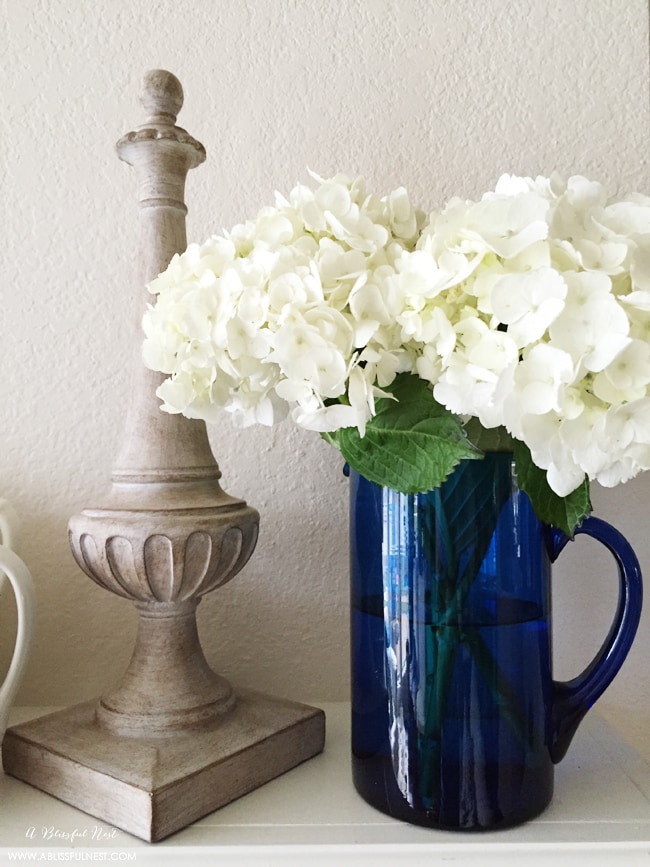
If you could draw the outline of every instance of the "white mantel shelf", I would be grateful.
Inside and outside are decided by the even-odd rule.
[[[433,831],[396,822],[371,808],[356,793],[350,780],[348,705],[311,702],[327,711],[326,752],[158,844],[149,844],[105,824],[13,778],[0,774],[0,865],[22,863],[97,863],[224,867],[246,865],[262,867],[346,867],[350,865],[404,867],[518,865],[529,867],[557,863],[608,867],[650,865],[650,765],[594,711],[586,717],[564,761],[556,768],[556,791],[553,803],[541,817],[518,828],[494,833],[467,834]],[[53,708],[16,708],[11,721],[16,724]]]

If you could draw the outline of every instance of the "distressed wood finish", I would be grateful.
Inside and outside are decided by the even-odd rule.
[[[147,840],[158,840],[323,750],[324,714],[314,708],[268,697],[239,693],[208,666],[197,633],[196,608],[202,596],[233,578],[251,556],[257,539],[258,512],[221,489],[219,468],[210,448],[205,423],[161,412],[155,391],[163,376],[143,367],[138,337],[124,437],[104,504],[73,517],[69,524],[70,545],[78,565],[99,585],[134,602],[140,619],[132,660],[119,687],[98,700],[9,730],[2,747],[5,771]],[[174,122],[184,100],[181,85],[171,73],[156,69],[146,75],[142,101],[148,116],[144,124],[117,142],[118,156],[134,168],[139,185],[140,231],[137,283],[144,295],[137,311],[138,321],[150,297],[144,288],[186,244],[184,189],[187,173],[205,159],[204,147]]]

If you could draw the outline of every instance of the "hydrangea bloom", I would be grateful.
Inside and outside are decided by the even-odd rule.
[[[300,184],[285,198],[277,194],[275,207],[262,209],[255,220],[186,250],[148,288],[159,296],[157,303],[145,316],[145,364],[170,375],[158,391],[165,410],[211,420],[218,409],[226,409],[240,424],[273,423],[291,411],[297,424],[322,432],[352,425],[362,430],[373,414],[375,395],[382,393],[376,383],[390,383],[398,370],[412,367],[411,355],[404,347],[396,320],[405,303],[401,291],[393,281],[396,261],[404,251],[414,249],[422,220],[402,188],[383,198],[366,194],[364,181],[337,177],[320,181],[315,190]]]
[[[484,428],[502,427],[525,444],[555,492],[565,497],[588,477],[611,487],[650,467],[650,199],[637,195],[611,202],[601,185],[581,177],[521,178],[506,175],[478,201],[453,200],[425,220],[401,187],[383,198],[367,192],[363,179],[316,179],[315,189],[301,184],[249,222],[179,254],[149,288],[158,298],[144,316],[144,363],[168,375],[158,391],[164,410],[211,420],[224,408],[241,424],[272,424],[290,412],[297,425],[323,432],[355,427],[362,436],[375,413],[375,402],[401,373],[426,380],[436,401],[456,415],[476,418]]]
[[[647,292],[644,288],[650,253],[650,199],[637,196],[609,203],[602,186],[582,178],[505,178],[478,202],[451,202],[442,213],[432,215],[417,244],[439,260],[444,253],[463,253],[469,260],[454,291],[438,295],[434,270],[422,317],[430,306],[442,307],[456,334],[454,350],[441,360],[439,373],[431,379],[436,399],[454,411],[476,416],[485,427],[505,426],[513,437],[526,443],[536,464],[546,470],[552,490],[564,497],[587,476],[611,487],[650,467],[650,426],[644,426],[643,415],[650,411],[650,383]],[[475,344],[468,345],[468,321],[477,318],[470,330],[474,336],[483,328],[502,339],[480,355],[484,361],[477,365]]]

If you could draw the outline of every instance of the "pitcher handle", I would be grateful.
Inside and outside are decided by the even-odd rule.
[[[619,594],[615,616],[606,638],[592,662],[576,677],[566,682],[554,681],[553,685],[551,758],[556,764],[563,758],[580,723],[589,709],[608,687],[620,669],[632,645],[640,619],[642,604],[642,578],[638,560],[631,546],[619,531],[603,520],[589,515],[574,533],[587,535],[602,543],[613,555],[618,566]],[[551,535],[549,548],[550,560],[554,562],[571,538],[556,528],[550,528]]]
[[[0,571],[4,572],[9,579],[15,595],[18,618],[16,640],[12,659],[4,682],[0,688],[0,742],[4,736],[10,708],[24,674],[34,629],[35,595],[33,580],[30,571],[20,557],[5,545],[0,545]]]
[[[14,548],[16,529],[19,523],[17,514],[11,503],[6,498],[0,498],[0,544],[12,549]],[[4,574],[0,569],[0,590],[2,590],[4,582]]]
[[[14,538],[15,530],[18,524],[18,516],[15,510],[9,501],[0,497],[0,544],[12,549],[14,546]]]

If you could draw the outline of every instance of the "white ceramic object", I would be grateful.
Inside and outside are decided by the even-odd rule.
[[[0,543],[8,548],[13,549],[15,541],[15,533],[18,523],[18,517],[16,511],[8,500],[0,497]]]
[[[14,540],[17,523],[17,516],[12,506],[5,499],[0,499],[0,529],[2,545],[0,543],[0,573],[7,577],[12,587],[16,600],[18,623],[15,646],[11,662],[4,681],[0,687],[0,742],[4,735],[7,724],[9,712],[25,670],[32,641],[34,627],[35,597],[33,580],[29,569],[17,554],[10,547]]]

